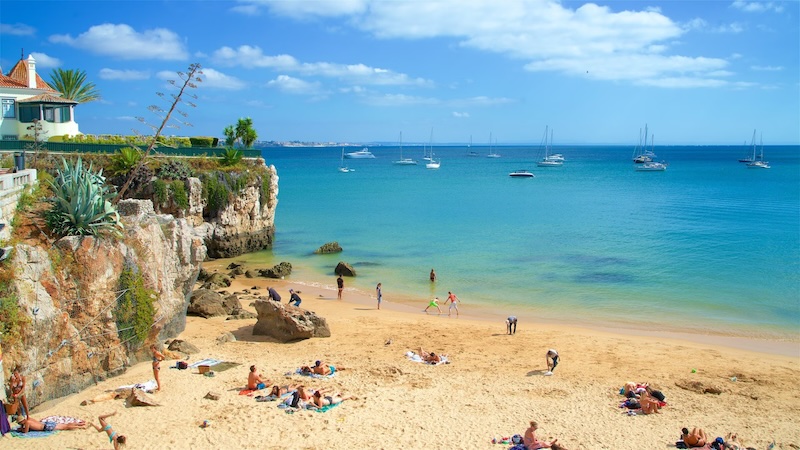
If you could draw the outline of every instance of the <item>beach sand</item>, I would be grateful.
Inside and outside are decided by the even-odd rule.
[[[188,362],[210,357],[242,364],[208,378],[193,370],[169,369],[176,361],[163,361],[161,375],[164,390],[152,395],[162,406],[126,408],[122,399],[81,406],[80,402],[118,386],[152,380],[150,363],[137,364],[120,377],[106,380],[85,391],[35,408],[31,416],[66,415],[94,421],[99,414],[118,411],[109,421],[116,431],[129,437],[129,449],[212,449],[235,448],[301,449],[501,449],[509,446],[491,444],[491,438],[522,434],[532,419],[539,422],[539,439],[556,439],[568,449],[673,449],[682,427],[702,427],[712,438],[736,432],[745,444],[761,450],[774,440],[782,450],[800,446],[800,375],[800,349],[790,356],[725,347],[713,343],[603,331],[521,319],[515,336],[507,336],[504,320],[471,317],[469,303],[461,303],[461,317],[423,313],[424,301],[416,308],[394,304],[389,296],[379,311],[370,296],[346,289],[344,302],[336,300],[336,291],[277,280],[238,278],[227,291],[232,293],[256,286],[261,296],[271,284],[284,296],[290,287],[302,290],[303,307],[327,318],[333,336],[284,344],[251,333],[255,320],[236,320],[188,318],[186,330],[179,336],[201,349]],[[256,402],[253,397],[238,394],[253,363],[264,376],[279,384],[296,383],[357,396],[325,412],[299,411],[289,415],[274,402]],[[106,436],[89,428],[35,439],[7,437],[0,440],[4,449],[112,448]],[[619,406],[623,399],[619,391],[626,381],[647,382],[664,392],[668,405],[658,414],[629,416]],[[287,374],[318,359],[344,369],[329,379],[314,379]],[[420,347],[449,356],[450,364],[434,366],[409,361],[404,354]],[[550,348],[558,349],[562,360],[552,376],[545,376],[545,352]],[[692,382],[722,390],[720,394],[701,393],[681,388]],[[215,340],[227,330],[235,335],[238,341],[219,344]],[[222,395],[218,401],[203,399],[210,390]],[[211,426],[200,428],[205,419]]]

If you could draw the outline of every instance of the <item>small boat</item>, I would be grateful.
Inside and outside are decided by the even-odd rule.
[[[752,161],[745,165],[749,168],[759,168],[768,169],[771,167],[767,161],[764,161],[763,152],[763,138],[760,147],[760,154],[756,156],[756,148],[754,144],[753,148],[753,152]],[[755,130],[754,135],[755,137]]]
[[[423,160],[426,161],[430,162],[432,159],[432,152],[433,154],[432,145],[433,133],[433,129],[432,127],[429,141],[430,149],[430,155],[427,153],[425,145],[423,145]]]
[[[400,134],[400,145],[399,143],[400,151],[400,159],[398,160],[393,161],[394,166],[395,165],[417,165],[417,161],[410,158],[404,158],[403,156],[402,141],[402,131]]]
[[[537,166],[542,167],[558,167],[563,166],[563,156],[561,160],[555,159],[551,159],[548,154],[552,143],[553,130],[550,130],[550,143],[548,143],[548,127],[546,126],[545,134],[544,139],[544,156],[542,160],[537,163]]]
[[[526,170],[516,170],[508,174],[510,177],[519,178],[531,178],[536,176],[532,173]]]
[[[665,171],[667,167],[665,163],[649,161],[635,167],[635,171]]]
[[[492,146],[492,135],[490,132],[490,137],[489,142],[490,146],[490,150],[489,154],[486,155],[487,158],[500,158],[501,156],[500,154],[496,153]]]
[[[551,154],[545,157],[546,160],[553,161],[563,162],[566,160],[565,159],[562,154],[558,153],[554,154]]]
[[[344,148],[342,148],[342,150],[340,166],[338,170],[343,173],[353,172],[354,170],[355,169],[351,169],[345,165],[344,164]]]
[[[480,156],[478,152],[471,150],[472,142],[472,136],[470,136],[470,141],[468,147],[467,156],[470,157],[476,157]]]
[[[433,158],[433,154],[431,151],[430,161],[426,164],[426,168],[429,169],[438,169],[440,168],[441,160],[437,161]]]
[[[365,147],[358,151],[354,152],[346,153],[345,157],[349,159],[362,159],[375,158],[375,156],[370,152],[368,148]]]
[[[635,147],[633,157],[633,162],[637,164],[641,164],[654,161],[657,157],[655,153],[650,149],[649,151],[647,148],[647,142],[648,128],[646,123],[644,134],[644,143],[642,143],[642,139],[641,128],[640,131],[640,139],[639,144]]]

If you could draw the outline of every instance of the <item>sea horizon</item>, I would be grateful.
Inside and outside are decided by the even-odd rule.
[[[534,162],[541,157],[539,146],[497,146],[502,158],[470,157],[466,146],[433,147],[442,168],[428,171],[423,164],[403,168],[390,162],[399,157],[399,147],[375,148],[376,159],[343,161],[356,171],[339,173],[341,149],[328,147],[270,147],[262,150],[267,165],[275,165],[280,180],[273,249],[241,257],[249,263],[267,266],[288,260],[295,268],[292,278],[333,286],[333,269],[340,260],[353,264],[358,276],[348,280],[348,286],[369,293],[382,281],[387,299],[423,306],[433,295],[444,299],[450,290],[478,310],[587,325],[797,341],[800,316],[800,146],[764,146],[771,169],[749,169],[736,160],[744,156],[746,146],[655,146],[658,159],[669,162],[666,172],[636,172],[630,156],[634,146],[555,146],[552,151],[563,153],[567,161],[561,168],[538,168]],[[312,251],[329,241],[338,241],[345,251],[331,255],[315,255]],[[507,173],[526,168],[537,176],[531,179],[512,179]],[[422,147],[403,146],[404,157],[422,158]],[[434,286],[426,276],[433,267],[440,277]]]

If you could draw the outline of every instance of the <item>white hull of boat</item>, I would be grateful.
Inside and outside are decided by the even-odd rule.
[[[375,158],[375,156],[366,148],[363,149],[356,152],[345,153],[345,158],[352,159],[368,159]]]
[[[440,160],[439,162],[435,161],[432,160],[432,161],[426,164],[426,168],[429,169],[439,169],[440,167]]]
[[[667,167],[666,164],[657,162],[646,162],[639,166],[636,166],[635,169],[637,171],[665,171]]]
[[[769,169],[770,167],[767,161],[754,161],[753,162],[747,163],[747,167],[750,168],[756,168]]]
[[[531,178],[536,176],[532,173],[526,170],[518,170],[510,173],[509,174],[510,177],[519,178]]]
[[[394,161],[393,162],[394,165],[418,165],[417,161],[407,158],[406,158]]]
[[[537,166],[542,167],[559,167],[563,166],[563,162],[559,161],[557,161],[545,160],[547,159],[537,162]]]

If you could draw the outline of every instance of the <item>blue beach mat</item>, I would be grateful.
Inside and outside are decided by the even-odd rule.
[[[56,433],[56,431],[30,431],[26,433],[20,432],[12,429],[11,434],[13,437],[24,438],[38,438],[47,437],[52,435]]]

